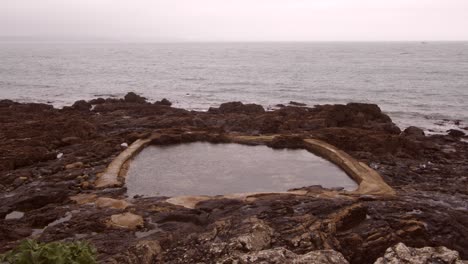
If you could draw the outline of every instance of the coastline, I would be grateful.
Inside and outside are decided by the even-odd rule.
[[[100,262],[119,263],[136,255],[144,243],[150,248],[151,257],[166,263],[189,263],[213,260],[225,261],[263,250],[285,248],[298,255],[316,250],[331,249],[341,253],[350,263],[372,263],[384,254],[386,249],[400,242],[413,247],[444,246],[458,251],[463,259],[468,259],[468,227],[462,223],[468,223],[468,184],[467,175],[468,145],[466,136],[455,132],[445,135],[425,136],[424,132],[414,127],[401,131],[377,105],[353,103],[345,105],[325,105],[309,107],[287,105],[267,111],[259,105],[234,102],[222,104],[205,112],[173,108],[167,99],[148,104],[145,98],[129,92],[124,98],[95,99],[88,101],[77,101],[72,106],[58,109],[42,104],[21,104],[6,100],[0,100],[0,137],[3,151],[0,157],[0,238],[0,253],[14,247],[20,240],[31,236],[35,230],[43,230],[36,237],[41,241],[85,239],[97,246]],[[333,191],[315,186],[310,187],[296,186],[307,195],[283,194],[252,195],[246,200],[230,199],[205,199],[190,209],[166,202],[164,197],[131,198],[125,196],[125,187],[98,189],[92,184],[119,153],[123,151],[122,143],[131,143],[158,133],[160,144],[172,144],[200,140],[194,132],[221,135],[213,140],[221,140],[223,135],[232,134],[240,136],[281,135],[271,146],[280,148],[301,147],[297,139],[318,139],[345,151],[355,159],[379,172],[387,184],[396,191],[395,197],[381,197],[373,195],[360,195],[338,196]],[[139,216],[137,225],[130,229],[114,224],[123,216]],[[25,213],[21,218],[5,220],[5,216],[17,211]],[[98,195],[112,200],[97,202],[93,195]],[[56,220],[70,215],[68,220],[52,225]]]

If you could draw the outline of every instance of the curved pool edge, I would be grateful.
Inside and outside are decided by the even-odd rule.
[[[343,194],[360,195],[389,196],[394,196],[396,193],[394,189],[386,183],[379,173],[365,164],[358,161],[348,154],[332,145],[317,139],[303,139],[305,149],[326,159],[336,165],[358,184],[358,188],[353,191],[339,191]],[[125,175],[128,169],[128,165],[130,160],[153,141],[161,136],[159,135],[153,135],[152,137],[144,139],[138,139],[116,157],[108,166],[103,173],[99,174],[97,179],[94,184],[95,188],[102,189],[116,187],[121,187],[125,185]],[[169,198],[166,201],[173,204],[190,208],[194,208],[198,202],[200,202],[211,199],[246,199],[254,195],[269,194],[284,194],[307,195],[308,191],[298,190],[283,192],[259,193],[230,194],[215,196],[177,196]],[[252,144],[266,144],[272,141],[276,137],[281,135],[259,136],[250,136],[226,135],[227,143]]]

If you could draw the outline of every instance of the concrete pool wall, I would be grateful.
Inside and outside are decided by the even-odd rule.
[[[360,195],[376,195],[391,196],[395,195],[395,191],[384,181],[380,174],[365,164],[356,160],[345,152],[325,142],[315,139],[303,139],[303,148],[330,161],[340,168],[359,185],[355,191],[342,191],[347,194]],[[113,160],[103,173],[100,174],[94,184],[96,188],[100,188],[121,187],[125,185],[125,178],[131,159],[148,145],[171,144],[171,142],[165,142],[162,135],[155,135],[146,139],[138,139]],[[235,143],[251,145],[267,145],[280,135],[264,136],[249,136],[227,135],[210,135],[202,133],[196,137],[197,139],[182,143],[201,141],[216,143],[221,143],[215,141],[220,141],[223,143]],[[209,196],[191,196],[187,197],[173,197],[167,201],[177,204],[191,203],[209,198]],[[236,194],[232,197],[246,197],[256,193],[249,193],[247,194]],[[305,194],[305,191],[292,191],[290,192],[281,192],[284,193]],[[223,197],[227,198],[231,195],[224,195]]]

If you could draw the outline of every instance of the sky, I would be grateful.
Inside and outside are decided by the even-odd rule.
[[[104,39],[123,41],[431,41],[468,40],[468,0],[0,0],[0,37],[27,37],[45,39],[71,39],[75,40]]]

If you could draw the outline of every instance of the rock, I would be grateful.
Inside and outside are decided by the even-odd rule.
[[[298,264],[320,264],[348,264],[348,261],[344,258],[342,254],[336,251],[332,250],[322,250],[312,251],[307,253],[303,255],[296,254],[284,248],[280,247],[280,248],[269,249],[247,254],[240,255],[240,256],[231,258],[231,261],[242,261],[239,263],[251,263],[274,264],[281,264],[285,263]],[[227,260],[222,263],[229,263]]]
[[[306,106],[306,104],[304,103],[294,102],[296,101],[291,101],[290,100],[289,105],[298,106]]]
[[[455,137],[461,137],[465,136],[465,133],[462,131],[454,129],[451,129],[447,131],[448,133],[448,135]]]
[[[99,197],[95,202],[96,206],[100,208],[108,208],[121,209],[125,209],[129,206],[131,205],[131,204],[124,200],[121,200],[104,197]]]
[[[425,135],[424,131],[423,130],[419,128],[414,126],[410,126],[403,131],[402,135],[406,137],[424,137]]]
[[[4,100],[0,100],[0,107],[8,107],[13,105],[16,104],[18,104],[11,100],[3,99]]]
[[[134,214],[129,212],[126,213],[113,215],[112,215],[109,221],[108,222],[108,226],[111,226],[120,228],[131,229],[135,229],[144,225],[144,221],[142,217],[139,215]]]
[[[456,251],[450,250],[445,247],[440,247],[432,248],[434,247],[415,248],[407,247],[404,243],[399,243],[394,246],[387,249],[383,257],[379,258],[374,264],[398,264],[402,263],[423,264],[462,264],[467,262],[461,260],[458,252]]]
[[[73,163],[65,165],[65,169],[71,169],[80,168],[84,166],[84,163],[82,162],[76,162],[74,163]]]
[[[272,229],[262,221],[254,218],[248,221],[254,223],[248,233],[238,236],[235,240],[238,244],[240,249],[248,251],[256,251],[268,248],[271,243],[271,236],[273,233]]]
[[[361,103],[349,103],[345,106],[356,113],[360,112],[369,116],[380,119],[383,119],[387,121],[390,121],[390,119],[387,115],[383,114],[379,106],[375,104]]]
[[[97,198],[97,195],[95,194],[78,194],[78,195],[70,197],[70,201],[71,200],[75,202],[80,205],[81,205],[94,202]]]
[[[93,105],[102,104],[106,102],[107,101],[103,98],[96,98],[98,99],[93,99],[88,102],[91,103]]]
[[[127,148],[128,147],[128,143],[125,143],[125,142],[120,145],[120,146],[124,148]]]
[[[68,145],[71,145],[76,144],[81,142],[82,140],[81,138],[72,136],[73,137],[66,137],[61,139],[62,142]]]
[[[133,92],[130,92],[126,94],[124,98],[124,101],[130,103],[144,103],[146,102],[146,98],[138,95],[137,94]]]
[[[72,106],[73,109],[81,111],[89,111],[92,107],[92,105],[84,100],[78,100],[80,101],[76,101]]]
[[[172,102],[171,102],[165,98],[164,97],[161,101],[157,101],[153,104],[157,105],[170,106],[172,105]]]
[[[19,177],[15,179],[12,184],[14,184],[12,185],[16,187],[20,186],[25,183],[25,179],[24,181],[23,177]]]
[[[122,256],[117,256],[113,259],[108,261],[109,263],[130,264],[145,264],[160,263],[160,257],[162,249],[158,241],[148,240],[142,240],[144,241],[139,241],[136,245],[132,247],[126,252]]]
[[[232,113],[242,113],[247,114],[264,113],[265,109],[261,105],[253,104],[244,104],[241,102],[230,102],[226,103],[222,103],[218,109],[214,108],[210,108],[207,112],[214,113],[219,113],[223,114]]]
[[[289,148],[293,149],[302,148],[304,147],[304,142],[302,138],[297,136],[276,136],[272,141],[267,144],[270,147],[278,149],[285,148]]]
[[[24,147],[19,147],[15,149],[15,156],[13,161],[9,166],[13,165],[14,168],[18,168],[26,166],[42,161],[47,161],[55,158],[53,152],[49,152],[47,148],[40,146],[22,146]]]
[[[81,188],[84,189],[89,189],[90,187],[90,183],[87,181],[83,181],[80,185]]]

